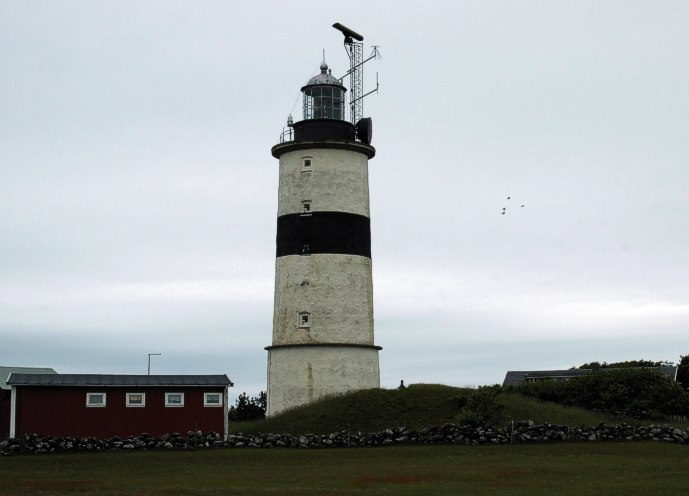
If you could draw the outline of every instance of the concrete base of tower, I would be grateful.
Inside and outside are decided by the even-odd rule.
[[[363,389],[380,388],[380,376],[378,351],[382,348],[375,346],[323,344],[317,345],[268,346],[268,394],[267,415],[271,416],[287,409],[307,404],[322,397]]]

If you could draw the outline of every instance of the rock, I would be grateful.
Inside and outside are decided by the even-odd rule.
[[[530,420],[523,420],[519,421],[515,421],[514,424],[517,427],[533,427],[534,425],[534,421]]]

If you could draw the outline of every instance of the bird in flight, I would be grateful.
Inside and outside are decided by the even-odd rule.
[[[501,214],[504,215],[506,214],[506,207],[502,207],[502,211]],[[511,200],[511,196],[507,196],[506,198],[507,200]],[[521,204],[520,207],[521,208],[525,207],[525,204]]]

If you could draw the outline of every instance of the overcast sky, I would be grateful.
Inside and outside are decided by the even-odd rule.
[[[278,163],[270,154],[289,113],[301,120],[300,87],[317,72],[323,55],[337,77],[349,68],[341,36],[331,25],[338,21],[364,35],[365,55],[377,44],[383,59],[366,64],[366,87],[372,89],[378,71],[381,91],[365,99],[364,114],[373,117],[376,156],[370,163],[375,329],[384,387],[421,382],[472,385],[501,383],[507,370],[566,368],[586,362],[642,359],[676,361],[689,351],[689,5],[687,1],[522,1],[366,2],[90,1],[0,1],[0,365],[47,366],[63,373],[146,373],[147,353],[163,353],[152,358],[152,373],[226,373],[237,384],[234,393],[265,390],[267,345],[271,345]]]

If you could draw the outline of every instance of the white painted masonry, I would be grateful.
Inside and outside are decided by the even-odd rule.
[[[268,393],[268,414],[271,415],[290,408],[305,404],[328,395],[339,394],[349,391],[380,387],[379,376],[380,378],[378,349],[362,347],[333,346],[303,347],[295,346],[269,350],[268,365],[269,386]]]
[[[371,259],[365,257],[350,255],[326,254],[314,254],[309,256],[292,255],[278,258],[276,262],[276,270],[273,333],[273,345],[325,343],[345,343],[373,345],[373,296]],[[311,316],[310,327],[300,328],[298,317],[301,312],[309,312]]]
[[[368,158],[362,153],[357,153],[349,150],[329,149],[294,150],[283,154],[280,158],[278,216],[302,212],[302,201],[311,200],[311,211],[332,211],[352,213],[369,217]],[[305,157],[311,157],[311,166],[307,168],[302,165]]]
[[[272,347],[268,347],[268,394],[267,415],[274,415],[286,409],[305,404],[325,396],[354,390],[380,387],[378,347],[374,345],[373,293],[371,259],[366,256],[331,253],[313,253],[309,255],[285,255],[276,259],[275,291]],[[287,150],[280,154],[278,217],[291,214],[316,215],[320,212],[336,212],[369,217],[368,150],[357,142],[334,142],[331,149],[322,140],[316,148],[296,146],[290,151],[288,143],[283,143]],[[309,325],[301,325],[300,316],[308,314]],[[304,202],[309,202],[308,214],[304,212]]]

